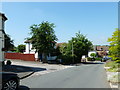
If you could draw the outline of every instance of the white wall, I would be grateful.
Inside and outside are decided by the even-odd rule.
[[[2,16],[0,16],[0,61],[3,61],[4,59],[4,51],[3,53],[2,48],[4,48],[4,34],[2,30],[4,30],[4,23],[2,19]]]
[[[35,49],[32,49],[32,44],[30,43],[26,43],[26,52],[25,50],[24,54],[35,54],[35,58],[38,59],[38,52],[35,52]]]
[[[88,53],[88,57],[92,57],[90,56],[91,54],[92,53],[98,54],[97,53],[96,51],[91,51],[89,52]]]

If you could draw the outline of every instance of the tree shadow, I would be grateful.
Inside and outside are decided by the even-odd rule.
[[[15,65],[4,65],[2,68],[2,72],[10,72],[18,74],[18,77],[21,79],[23,79],[35,73],[36,72],[38,72],[46,70],[46,68],[32,67],[25,66]]]
[[[25,66],[15,65],[5,65],[2,67],[2,71],[9,72],[19,73],[26,72],[35,72],[42,71],[46,70],[46,68],[32,67]]]
[[[82,64],[105,64],[102,62],[82,62]]]

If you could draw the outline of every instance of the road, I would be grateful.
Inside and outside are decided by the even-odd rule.
[[[107,81],[106,73],[104,69],[104,64],[84,64],[82,65],[73,67],[58,71],[46,74],[41,76],[42,75],[37,75],[25,78],[26,79],[21,80],[21,85],[27,86],[29,88],[110,88],[110,87]]]

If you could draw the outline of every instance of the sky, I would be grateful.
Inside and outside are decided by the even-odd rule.
[[[118,26],[118,3],[116,2],[2,2],[2,9],[0,12],[4,13],[8,19],[5,23],[5,32],[11,36],[11,37],[14,41],[15,46],[19,45],[20,44],[24,44],[25,38],[30,37],[30,31],[29,27],[34,24],[39,24],[43,21],[47,21],[51,23],[54,23],[56,27],[54,28],[55,32],[56,35],[58,39],[58,43],[64,42],[68,42],[72,37],[75,37],[76,33],[79,31],[89,39],[95,45],[108,45],[107,39],[112,36],[112,34]]]

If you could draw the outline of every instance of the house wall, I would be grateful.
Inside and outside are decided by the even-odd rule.
[[[91,51],[89,52],[88,53],[88,57],[92,57],[90,55],[93,53],[97,54],[97,52],[95,51]]]
[[[26,43],[26,49],[24,53],[25,54],[34,54],[34,57],[37,61],[38,57],[38,52],[35,52],[35,49],[32,49],[32,44],[30,43]]]
[[[4,29],[4,21],[1,15],[0,16],[0,61],[4,61],[4,51],[2,51],[2,48],[4,48],[4,35],[3,31]]]

